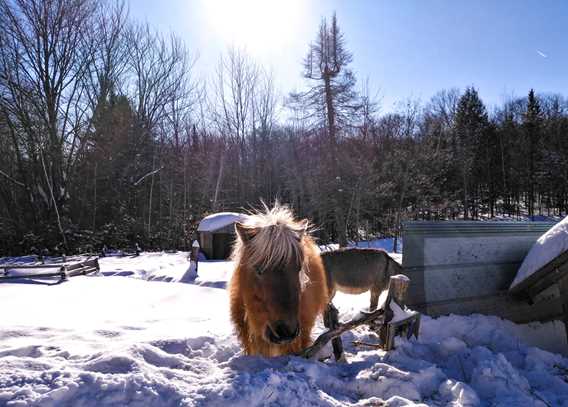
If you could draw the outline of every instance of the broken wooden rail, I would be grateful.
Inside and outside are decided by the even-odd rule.
[[[85,275],[93,273],[97,273],[100,269],[98,261],[98,258],[70,263],[58,263],[36,264],[8,264],[0,265],[0,281],[30,278],[44,278],[59,277],[60,281],[64,281],[71,277],[79,275]],[[34,272],[11,274],[9,270],[41,270],[43,269],[57,269],[56,271],[44,272]]]
[[[304,349],[297,355],[306,358],[311,358],[317,354],[329,342],[337,338],[340,339],[340,335],[359,326],[365,325],[369,326],[372,330],[378,331],[381,342],[380,346],[383,350],[388,351],[394,348],[395,342],[394,337],[401,334],[406,334],[408,339],[412,334],[417,338],[419,333],[420,321],[420,313],[413,311],[405,310],[406,295],[410,280],[407,276],[401,274],[390,277],[389,286],[381,295],[377,309],[369,312],[361,311],[356,317],[345,323],[337,323],[319,336],[310,347]],[[408,315],[405,318],[395,319],[395,316],[400,316],[401,311]],[[364,344],[373,347],[376,345],[370,344]],[[335,358],[339,360],[337,353]]]
[[[379,318],[384,316],[384,309],[376,309],[375,311],[368,313],[359,313],[359,315],[350,321],[340,324],[336,327],[328,330],[320,335],[311,346],[300,352],[299,356],[306,358],[311,358],[317,354],[327,343],[333,339],[338,337],[343,333],[362,325],[371,323]]]

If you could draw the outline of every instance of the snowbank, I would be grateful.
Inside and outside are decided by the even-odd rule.
[[[568,216],[558,223],[536,241],[522,263],[512,284],[511,288],[523,281],[558,256],[568,250]]]
[[[209,376],[210,359],[220,360],[236,352],[227,318],[227,297],[225,291],[182,284],[171,284],[118,277],[77,277],[64,284],[51,286],[24,284],[3,284],[0,288],[4,310],[0,324],[0,405],[84,405],[89,406],[122,405],[178,405],[208,382],[215,382],[217,378]]]
[[[382,249],[390,253],[394,253],[394,238],[384,238],[382,239],[376,239],[365,241],[350,242],[349,246],[364,248],[373,248]],[[403,239],[399,237],[397,244],[397,249],[396,253],[403,253]]]
[[[312,406],[356,406],[385,404],[391,406],[423,404],[465,406],[490,405],[568,405],[568,358],[525,345],[523,338],[541,334],[544,325],[534,324],[527,328],[496,318],[475,315],[470,317],[452,316],[435,319],[424,317],[419,341],[397,339],[397,348],[389,353],[353,347],[352,341],[374,342],[375,335],[362,327],[343,336],[349,364],[324,363],[291,357],[268,359],[243,356],[231,328],[228,312],[228,296],[226,290],[186,284],[169,283],[114,276],[75,277],[64,283],[50,286],[35,284],[1,283],[2,316],[0,322],[0,405],[13,406],[35,405],[48,406],[222,406],[231,405],[248,407],[261,405]],[[164,273],[178,263],[185,268],[181,255],[157,255],[138,258],[123,258],[122,270],[142,270],[147,264],[146,276]],[[338,293],[336,300],[342,320],[351,318],[369,303],[369,294],[354,296]],[[230,262],[207,262],[210,269],[201,271],[201,283],[207,284],[230,277],[225,271]],[[314,335],[324,330],[320,321]]]
[[[230,261],[202,261],[198,262],[197,276],[195,270],[191,269],[188,252],[167,253],[161,252],[144,252],[136,257],[107,257],[99,259],[101,273],[105,276],[125,276],[152,281],[175,282],[187,283],[216,288],[225,288],[232,274],[234,264]]]
[[[183,281],[190,268],[189,253],[185,252],[168,253],[162,252],[142,252],[139,256],[123,257],[105,257],[99,259],[100,270],[103,275],[108,276],[128,276],[147,280],[151,280],[171,282],[179,282]]]
[[[202,219],[198,227],[198,232],[212,232],[222,228],[231,224],[235,222],[241,222],[246,219],[247,215],[239,213],[231,212],[220,212],[208,216]]]

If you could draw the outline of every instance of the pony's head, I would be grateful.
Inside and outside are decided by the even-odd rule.
[[[264,212],[250,214],[244,223],[236,223],[237,240],[233,252],[233,258],[236,262],[240,283],[240,291],[245,306],[247,323],[251,334],[273,344],[282,344],[292,341],[299,335],[301,328],[299,321],[301,294],[307,282],[307,264],[304,253],[304,245],[311,240],[308,235],[308,220],[296,221],[290,209],[277,203],[272,209],[265,206]]]

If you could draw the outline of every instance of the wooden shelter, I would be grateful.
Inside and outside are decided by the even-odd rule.
[[[246,219],[246,215],[240,213],[230,212],[222,212],[210,215],[202,219],[198,227],[199,243],[201,250],[209,260],[221,260],[226,259],[230,256],[232,245],[235,239],[235,222],[243,221]]]

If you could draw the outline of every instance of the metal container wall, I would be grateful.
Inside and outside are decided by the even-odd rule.
[[[461,221],[426,222],[417,221],[403,223],[403,239],[404,243],[403,264],[404,271],[411,279],[408,305],[432,316],[451,314],[465,314],[478,313],[501,316],[519,322],[535,320],[545,320],[556,310],[545,310],[512,300],[508,294],[508,288],[525,256],[535,241],[556,223],[552,222],[483,222]]]

